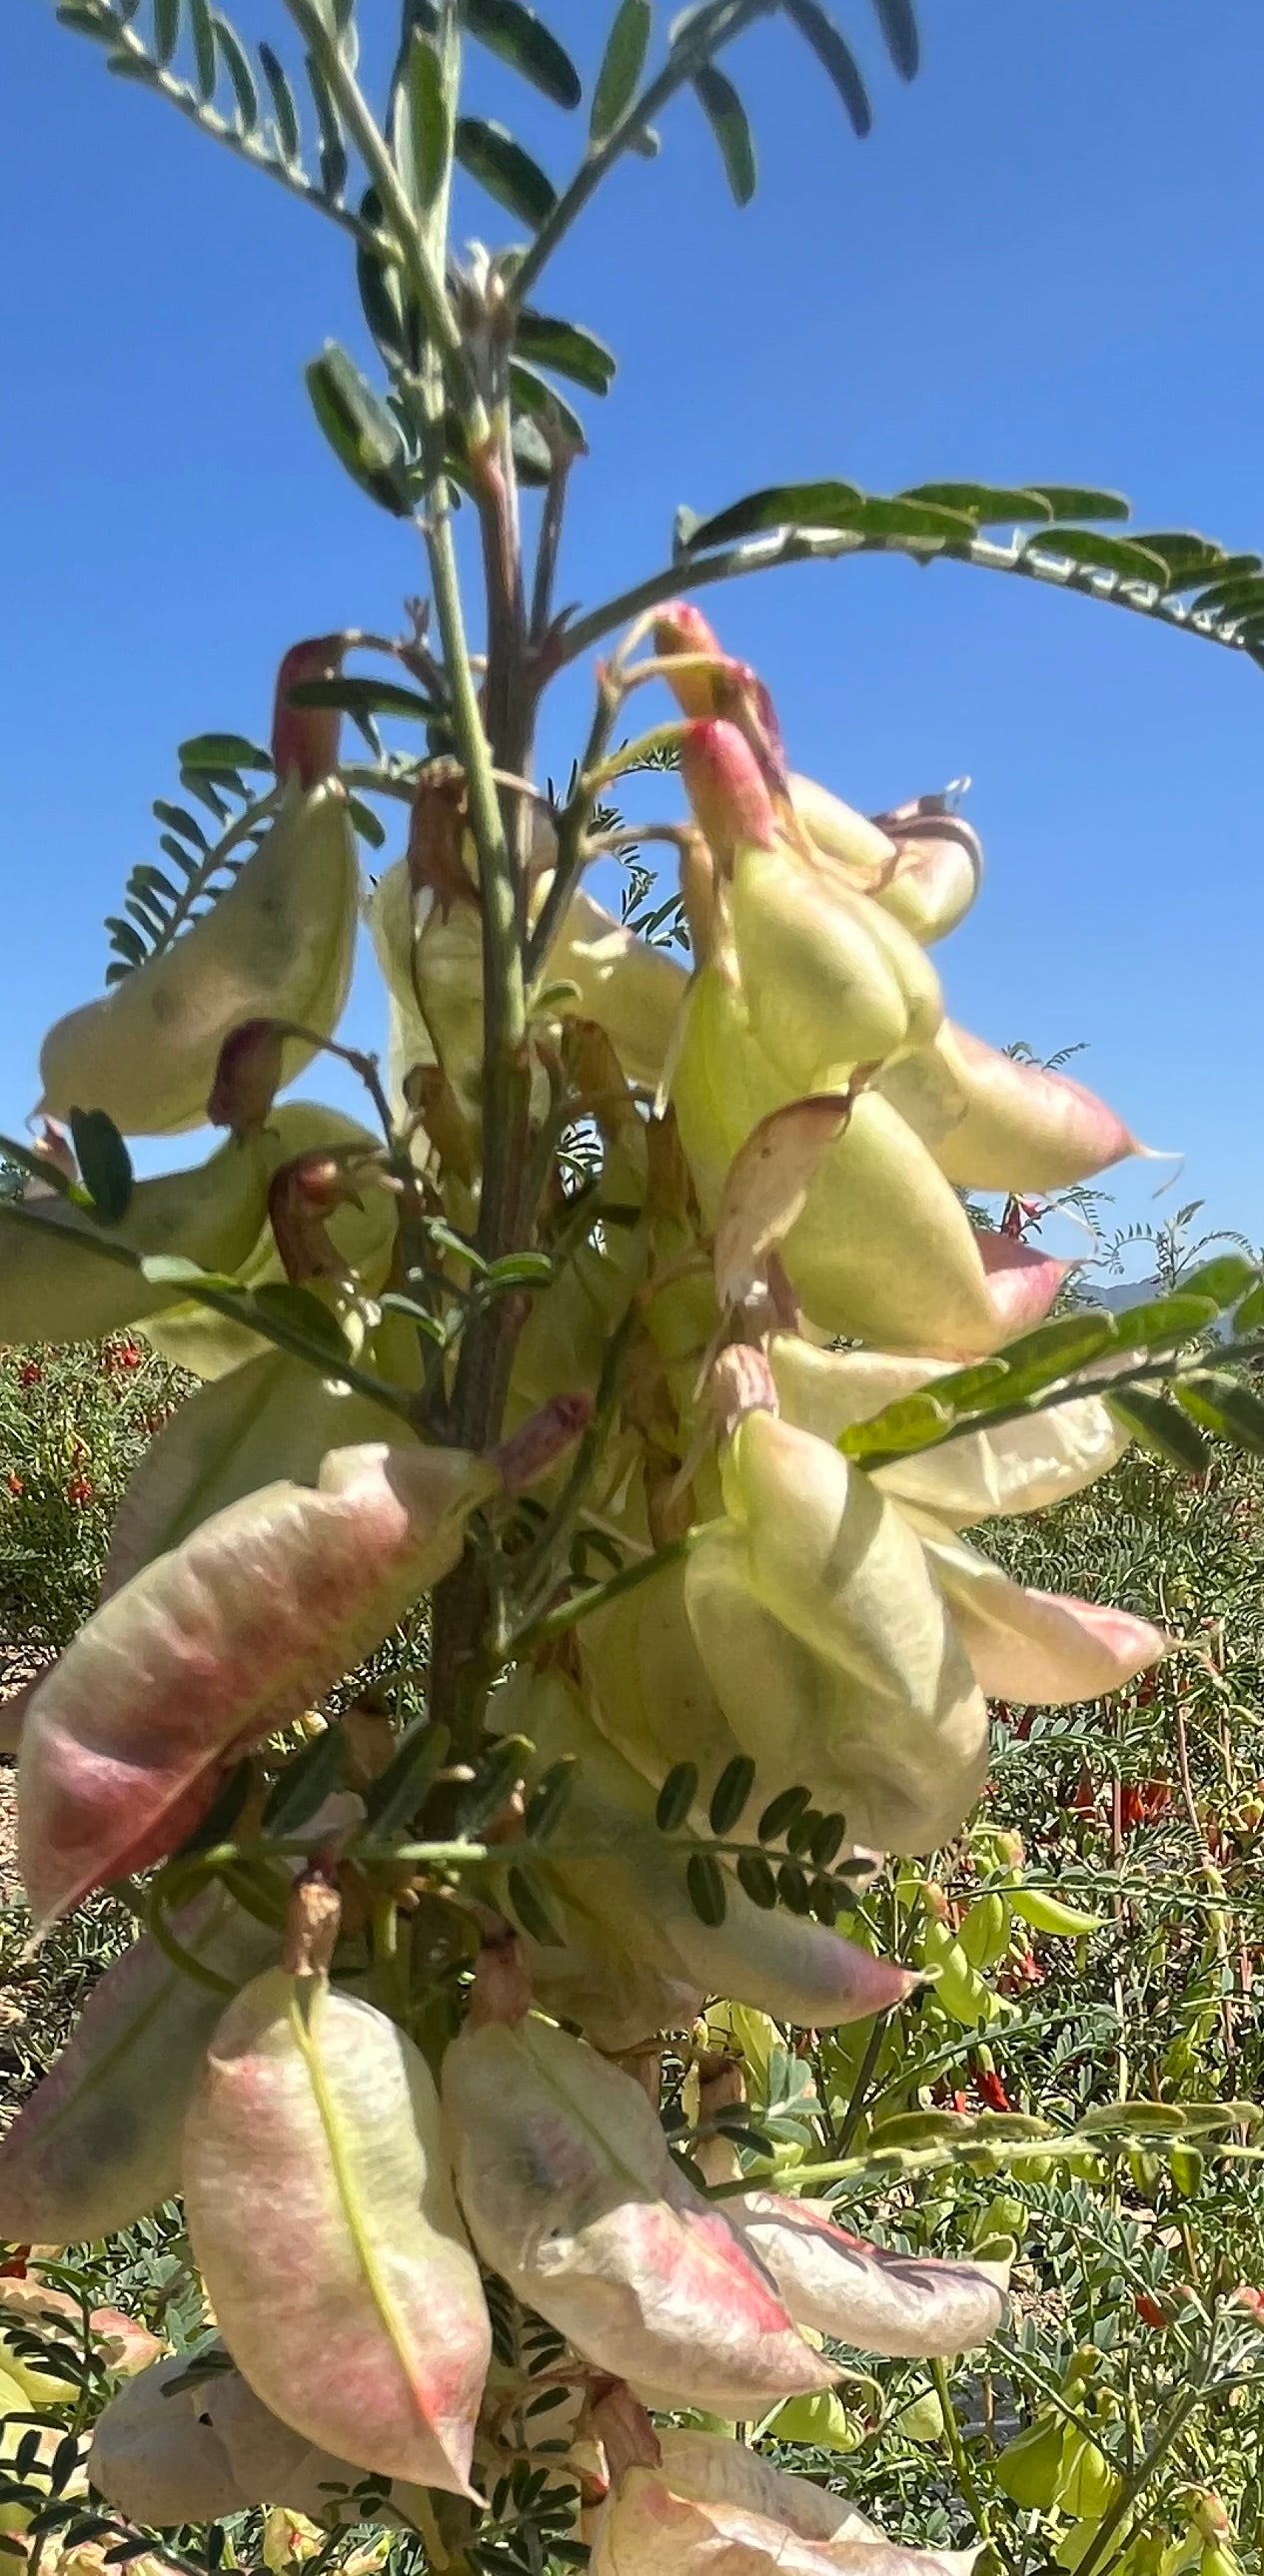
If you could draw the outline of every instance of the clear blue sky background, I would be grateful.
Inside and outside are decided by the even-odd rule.
[[[881,491],[945,476],[1095,481],[1128,491],[1145,522],[1264,551],[1260,421],[1264,231],[1258,192],[1264,15],[1246,0],[922,0],[925,69],[909,91],[887,69],[866,0],[837,0],[876,92],[876,132],[858,147],[813,62],[786,27],[757,30],[730,57],[759,132],[761,189],[749,211],[735,212],[692,102],[670,114],[659,165],[631,164],[561,260],[544,301],[611,336],[622,366],[577,485],[562,596],[603,596],[665,559],[675,504],[709,510],[770,479],[836,474]],[[341,236],[198,136],[160,103],[107,78],[97,49],[57,28],[45,0],[5,0],[6,146],[0,165],[7,396],[0,415],[6,973],[0,1032],[0,1119],[12,1129],[34,1099],[37,1043],[48,1020],[101,986],[102,920],[153,839],[148,799],[174,790],[173,745],[208,725],[266,731],[272,668],[289,640],[345,623],[388,624],[419,574],[408,532],[358,500],[309,422],[301,369],[328,333],[362,345]],[[874,560],[772,576],[715,595],[726,641],[760,664],[777,693],[795,762],[871,810],[969,771],[990,867],[984,902],[942,956],[954,1013],[996,1041],[1090,1042],[1080,1068],[1154,1143],[1186,1154],[1180,1186],[1155,1204],[1150,1167],[1120,1184],[1122,1213],[1145,1217],[1202,1194],[1215,1221],[1264,1236],[1258,1101],[1264,675],[1247,662],[1110,609],[975,571]],[[563,174],[582,135],[491,69],[483,94]],[[592,66],[614,0],[554,0],[547,14]],[[552,719],[543,749],[560,769],[585,709],[575,691]],[[276,35],[279,8],[237,0],[242,28]],[[470,200],[466,229],[502,239],[505,219]],[[386,30],[394,0],[360,0],[365,25]]]

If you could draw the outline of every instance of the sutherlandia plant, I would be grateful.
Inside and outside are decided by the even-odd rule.
[[[1136,1597],[1114,1606],[1015,1580],[965,1533],[1074,1498],[1140,1445],[1201,1476],[1218,1439],[1258,1449],[1264,1408],[1241,1372],[1264,1332],[1264,1286],[1247,1255],[1223,1251],[1131,1314],[1053,1312],[1064,1271],[1012,1228],[976,1229],[964,1194],[1021,1202],[1085,1184],[1134,1148],[1126,1123],[1087,1090],[954,1027],[931,955],[979,893],[978,840],[935,795],[869,821],[792,768],[767,684],[729,654],[691,595],[787,561],[888,550],[1053,582],[1258,657],[1264,571],[1200,537],[1135,531],[1118,496],[1081,487],[939,483],[876,497],[845,481],[786,482],[677,523],[659,560],[620,598],[557,610],[568,488],[588,445],[565,385],[600,399],[616,362],[590,330],[547,311],[549,262],[613,167],[691,90],[740,200],[754,188],[754,146],[728,49],[761,16],[809,43],[858,133],[871,111],[852,45],[815,0],[706,0],[660,30],[647,0],[621,0],[590,83],[522,0],[408,0],[381,97],[361,83],[355,0],[285,0],[293,60],[198,0],[74,0],[57,15],[141,85],[325,216],[352,248],[378,381],[329,343],[307,373],[317,424],[364,495],[425,548],[430,594],[391,638],[351,630],[298,641],[281,661],[269,732],[196,735],[111,930],[107,991],[48,1032],[27,1191],[0,1201],[0,1331],[14,1344],[138,1334],[201,1382],[136,1465],[114,1519],[100,1603],[21,1710],[18,1856],[37,1940],[105,1885],[144,1924],[0,2145],[0,2225],[17,2248],[109,2240],[179,2196],[215,2333],[129,2381],[99,2414],[79,2395],[56,2452],[19,2438],[9,2503],[33,2535],[122,2548],[270,2506],[411,2535],[433,2567],[650,2569],[892,2566],[876,2524],[775,2454],[846,2413],[847,2351],[904,2368],[893,2439],[942,2438],[958,2498],[898,2535],[895,2573],[944,2568],[947,2541],[1003,2543],[952,2401],[949,2365],[1004,2334],[1012,2229],[958,2230],[960,2197],[1001,2172],[1106,2191],[1108,2259],[1158,2301],[1113,2200],[1140,2156],[1250,2158],[1259,2114],[1178,2068],[1173,2101],[1011,2110],[986,1972],[953,1921],[962,1835],[1007,1930],[1080,1943],[1096,1920],[971,1817],[989,1776],[989,1699],[1028,1710],[1101,1704],[1172,1661],[1173,1639]],[[1204,2292],[1171,2365],[1094,2414],[1010,2336],[1004,2370],[1072,2425],[1073,2459],[1029,2505],[1087,2572],[1154,2538],[1138,2516],[1193,2424],[1238,2396],[1253,2322]],[[584,882],[592,863],[659,842],[676,855],[690,963],[602,911]],[[562,185],[478,107],[486,47],[587,126]],[[593,712],[564,797],[535,773],[540,705],[560,671],[593,667]],[[339,1037],[363,899],[360,840],[375,854],[370,926],[384,990],[382,1061]],[[512,219],[513,241],[460,253],[449,220],[458,166]],[[396,1709],[343,1686],[404,1624],[413,1666]],[[138,1181],[127,1142],[211,1122],[225,1142]],[[290,1092],[331,1057],[362,1086],[358,1120]],[[662,802],[632,831],[612,813],[624,776],[658,766]],[[918,69],[909,0],[874,0],[895,69]],[[913,2242],[875,2247],[846,2229],[858,2199]],[[1120,2048],[1101,2020],[1077,2050]]]

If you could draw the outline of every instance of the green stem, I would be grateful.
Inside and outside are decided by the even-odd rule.
[[[287,9],[316,60],[393,227],[399,261],[420,302],[427,330],[463,396],[466,432],[474,446],[487,434],[486,416],[468,364],[460,329],[447,296],[443,276],[431,253],[417,213],[399,175],[390,149],[319,5],[319,0],[284,0]]]
[[[1084,2557],[1078,2563],[1077,2576],[1091,2576],[1162,2462],[1172,2450],[1189,2421],[1204,2402],[1212,2366],[1212,2352],[1209,2348],[1202,2368],[1174,2406],[1165,2426],[1158,2434],[1135,2471],[1125,2481],[1117,2499],[1102,2520]]]
[[[678,563],[634,585],[552,634],[546,657],[549,677],[593,648],[604,636],[671,598],[746,575],[799,563],[879,553],[898,555],[926,565],[938,560],[975,565],[1066,589],[1081,590],[1098,599],[1195,634],[1235,650],[1249,650],[1245,636],[1224,632],[1214,619],[1160,593],[1157,587],[1126,580],[1048,553],[1030,552],[1032,540],[1021,536],[1008,544],[977,537],[972,540],[871,538],[852,532],[790,527]]]
[[[995,2537],[988,2508],[979,2491],[952,2401],[947,2364],[941,2359],[933,2359],[931,2366],[933,2379],[939,2403],[945,2439],[951,2456],[959,2487],[982,2541],[995,2547]]]
[[[734,0],[726,13],[717,12],[674,45],[662,70],[619,120],[601,144],[591,151],[539,230],[513,281],[514,300],[519,309],[528,299],[546,265],[613,166],[638,143],[651,119],[727,44],[760,17],[774,14],[781,0]]]
[[[535,1653],[539,1647],[568,1632],[575,1624],[671,1565],[684,1560],[700,1533],[694,1531],[654,1552],[651,1556],[623,1569],[607,1580],[580,1590],[518,1632],[510,1642],[514,1661]]]

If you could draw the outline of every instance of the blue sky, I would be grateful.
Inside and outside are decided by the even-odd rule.
[[[810,56],[786,27],[760,28],[730,58],[757,125],[762,186],[739,215],[691,101],[669,115],[660,163],[627,168],[561,258],[543,301],[609,336],[622,364],[577,484],[560,595],[593,600],[665,560],[676,503],[709,510],[769,480],[839,474],[881,492],[930,478],[1089,481],[1129,492],[1144,523],[1264,550],[1259,434],[1264,273],[1256,171],[1264,74],[1264,16],[1243,0],[921,0],[925,69],[908,91],[886,67],[866,0],[836,0],[876,94],[875,133],[858,147]],[[174,790],[176,741],[210,725],[266,731],[272,668],[289,640],[334,626],[391,624],[419,574],[410,534],[357,498],[309,422],[301,368],[330,333],[360,348],[356,297],[341,236],[148,98],[107,78],[96,49],[56,27],[46,0],[7,0],[3,320],[10,389],[0,420],[0,577],[9,646],[1,705],[8,973],[0,1032],[0,1122],[15,1129],[34,1097],[37,1044],[48,1021],[101,986],[104,916],[154,839],[148,800]],[[1215,1222],[1264,1236],[1253,1037],[1264,951],[1260,761],[1264,674],[1238,658],[1104,607],[971,570],[876,559],[752,580],[708,600],[727,643],[760,665],[777,695],[795,763],[871,810],[968,772],[990,872],[977,913],[941,954],[953,1013],[995,1041],[1090,1045],[1077,1068],[1156,1145],[1184,1149],[1179,1186],[1155,1203],[1153,1166],[1120,1179],[1120,1215],[1145,1218],[1202,1195]],[[582,137],[492,68],[482,94],[563,175]],[[614,0],[551,0],[550,18],[590,68]],[[578,683],[549,717],[542,762],[561,770],[586,713]],[[277,35],[279,8],[236,0],[243,31]],[[463,228],[502,239],[506,220],[470,199]],[[387,0],[360,0],[371,33],[387,23]]]

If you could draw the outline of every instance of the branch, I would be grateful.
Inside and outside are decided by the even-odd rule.
[[[1011,574],[1059,588],[1078,591],[1256,658],[1256,647],[1213,611],[1197,611],[1154,585],[1140,582],[1033,549],[1022,535],[1005,544],[980,537],[967,541],[865,536],[856,532],[789,527],[695,558],[683,553],[676,563],[600,605],[556,634],[548,655],[551,676],[590,649],[608,633],[675,596],[749,574],[799,563],[878,553],[898,554],[924,565],[940,559]]]
[[[650,120],[732,40],[762,16],[775,14],[781,0],[732,0],[727,15],[707,15],[692,33],[685,33],[672,48],[663,69],[596,148],[592,150],[543,223],[512,281],[514,307],[521,310],[551,257],[614,164],[639,143]]]

